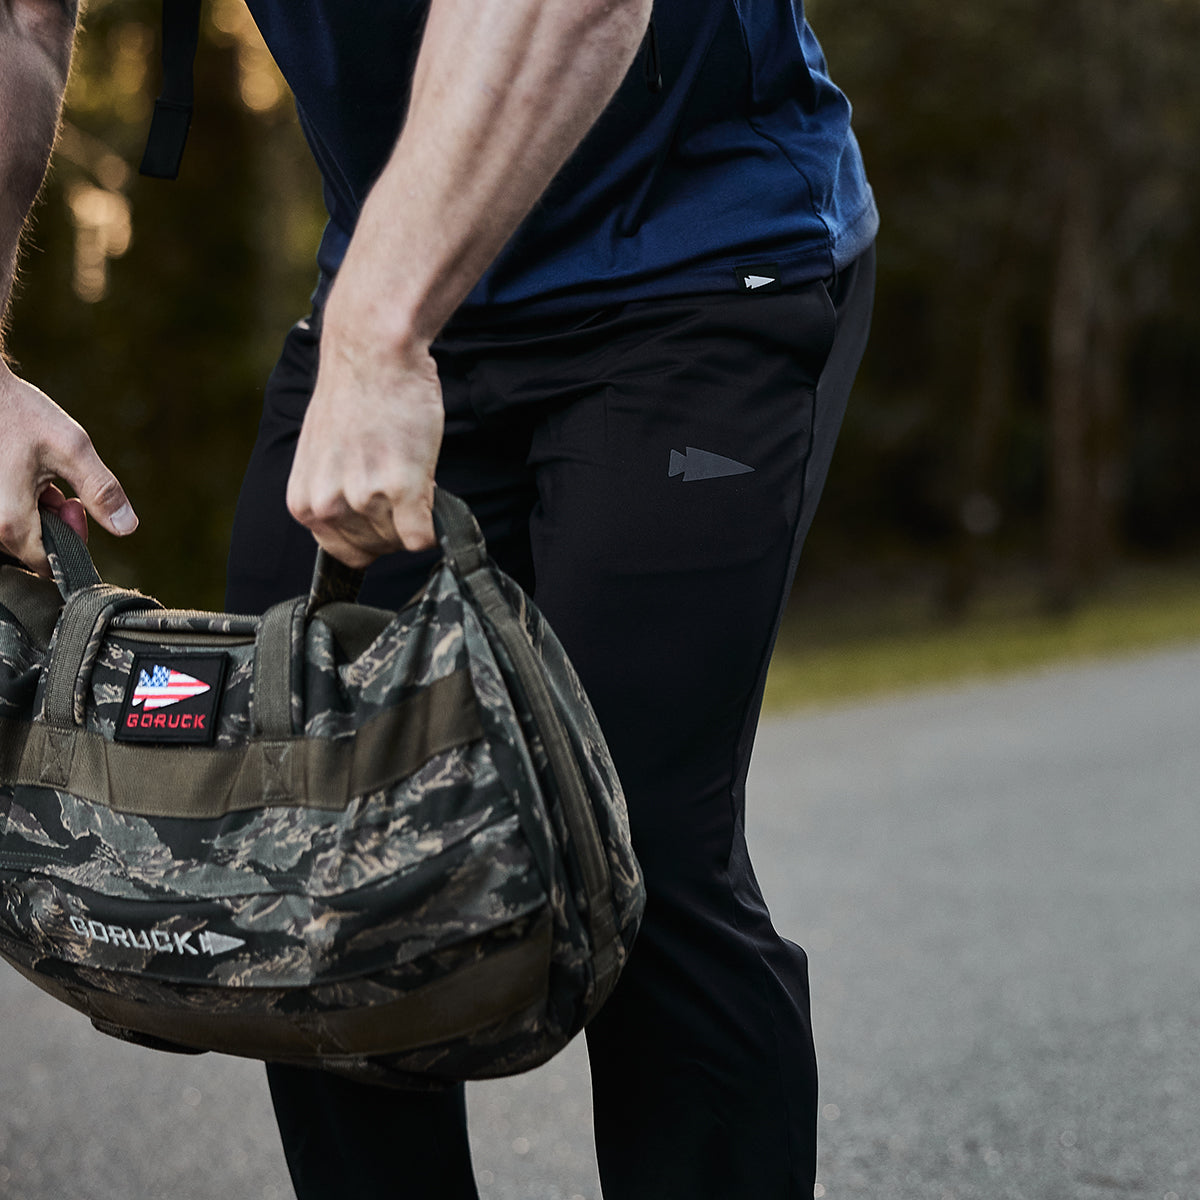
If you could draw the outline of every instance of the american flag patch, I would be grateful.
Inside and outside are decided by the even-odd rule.
[[[207,744],[213,741],[228,656],[225,652],[203,652],[179,654],[160,650],[136,655],[128,673],[125,698],[114,737],[119,741],[172,742]]]
[[[147,710],[165,707],[202,695],[210,690],[210,685],[182,671],[164,665],[153,665],[150,670],[142,669],[130,700],[131,706],[143,706]]]

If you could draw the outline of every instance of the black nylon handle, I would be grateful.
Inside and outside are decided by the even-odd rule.
[[[41,520],[43,544],[48,556],[53,577],[64,599],[68,599],[77,592],[102,582],[82,538],[54,512],[44,508],[39,510]]]
[[[477,522],[466,503],[454,494],[439,488],[435,490],[433,513],[435,529],[448,565],[461,577],[466,577],[479,568],[486,559],[486,545]],[[79,590],[102,583],[84,542],[75,531],[53,512],[41,508],[43,541],[55,581],[65,600]],[[356,600],[363,581],[364,572],[350,567],[321,549],[317,555],[307,608],[309,614],[328,602]]]
[[[486,545],[481,531],[468,505],[457,496],[441,488],[435,488],[433,518],[436,533],[447,563],[459,578],[465,578],[486,562]],[[364,577],[364,570],[351,568],[321,548],[317,556],[306,610],[309,615],[330,602],[356,602]]]
[[[461,578],[466,578],[485,563],[487,555],[486,545],[480,528],[467,504],[457,496],[440,488],[435,491],[433,513],[434,525],[448,565]]]
[[[356,602],[364,578],[365,570],[351,568],[323,549],[318,549],[306,611],[310,615],[319,608],[334,602]]]

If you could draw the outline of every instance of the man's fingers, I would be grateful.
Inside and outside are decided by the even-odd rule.
[[[39,506],[55,513],[86,542],[88,537],[88,526],[86,510],[79,499],[66,497],[56,485],[50,485],[43,490],[38,499]]]
[[[351,566],[360,567],[392,551],[423,551],[435,544],[432,515],[435,470],[444,426],[444,410],[435,361],[424,351],[415,365],[388,351],[381,355],[372,341],[359,345],[353,329],[332,339],[329,308],[322,340],[322,368],[300,432],[287,490],[287,505],[296,520],[313,532],[321,546]]]
[[[405,510],[407,519],[380,507],[365,514],[344,508],[337,518],[318,519],[311,513],[293,511],[293,515],[312,532],[320,546],[340,561],[353,568],[363,569],[383,555],[403,549],[414,552],[430,548],[436,542],[430,511],[418,509],[414,516],[411,510]]]
[[[432,500],[428,499],[393,512],[392,517],[396,534],[405,549],[414,552],[428,549],[436,545],[436,536],[432,514]]]
[[[138,519],[124,491],[116,477],[103,463],[83,429],[76,427],[66,444],[56,448],[57,452],[48,456],[48,464],[53,471],[72,485],[87,512],[111,533],[122,537],[137,529]]]
[[[82,536],[86,536],[86,510],[105,528],[116,535],[130,534],[137,526],[137,519],[121,485],[96,452],[85,430],[46,394],[15,375],[0,358],[0,545],[39,573],[48,574],[37,509],[39,499],[63,517]],[[56,479],[67,482],[79,498],[69,501],[54,483]]]
[[[364,569],[379,557],[396,549],[394,542],[380,535],[368,520],[354,513],[349,519],[345,517],[337,521],[317,521],[305,522],[321,547],[339,561],[354,569]]]
[[[50,577],[49,565],[41,538],[41,528],[35,509],[31,518],[20,531],[15,526],[6,526],[0,533],[0,548],[6,548],[28,566],[44,577]],[[69,498],[53,483],[43,488],[37,498],[37,507],[56,513],[85,543],[88,538],[88,526],[87,513],[81,500],[73,497]]]
[[[288,487],[287,504],[293,517],[312,532],[321,547],[348,566],[361,569],[385,554],[404,549],[415,552],[430,548],[436,541],[432,518],[432,498],[424,496],[402,503],[380,495],[351,497],[338,493],[319,501],[309,496],[301,478],[293,471]]]

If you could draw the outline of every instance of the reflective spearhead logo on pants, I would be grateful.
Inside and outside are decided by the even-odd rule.
[[[684,482],[712,479],[754,472],[755,468],[730,458],[687,445],[686,452],[682,454],[672,448],[670,453],[668,477],[682,476]]]

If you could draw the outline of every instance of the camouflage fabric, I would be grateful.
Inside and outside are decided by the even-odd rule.
[[[73,728],[46,725],[45,680],[68,622],[62,617],[48,651],[10,608],[30,612],[30,584],[15,567],[0,569],[0,956],[114,1036],[167,1048],[219,1051],[313,1065],[396,1086],[421,1087],[524,1070],[564,1046],[603,1002],[630,950],[644,900],[619,783],[586,697],[563,651],[532,602],[485,558],[464,572],[451,547],[421,593],[399,613],[377,613],[315,591],[286,663],[271,666],[291,681],[292,736],[268,741],[256,733],[255,707],[263,618],[139,608],[103,617],[75,639],[85,667],[72,683]],[[279,772],[293,790],[205,816],[212,796],[156,796],[155,779],[180,779],[195,763],[232,773],[243,796],[247,771]],[[204,745],[122,740],[122,724],[181,725],[170,689],[201,695],[211,689],[184,667],[224,658]],[[314,794],[330,770],[353,782],[341,799]],[[395,712],[411,713],[422,730],[388,733]],[[439,495],[442,514],[450,504],[461,528],[465,505]],[[89,584],[68,596],[66,608],[86,603]]]

